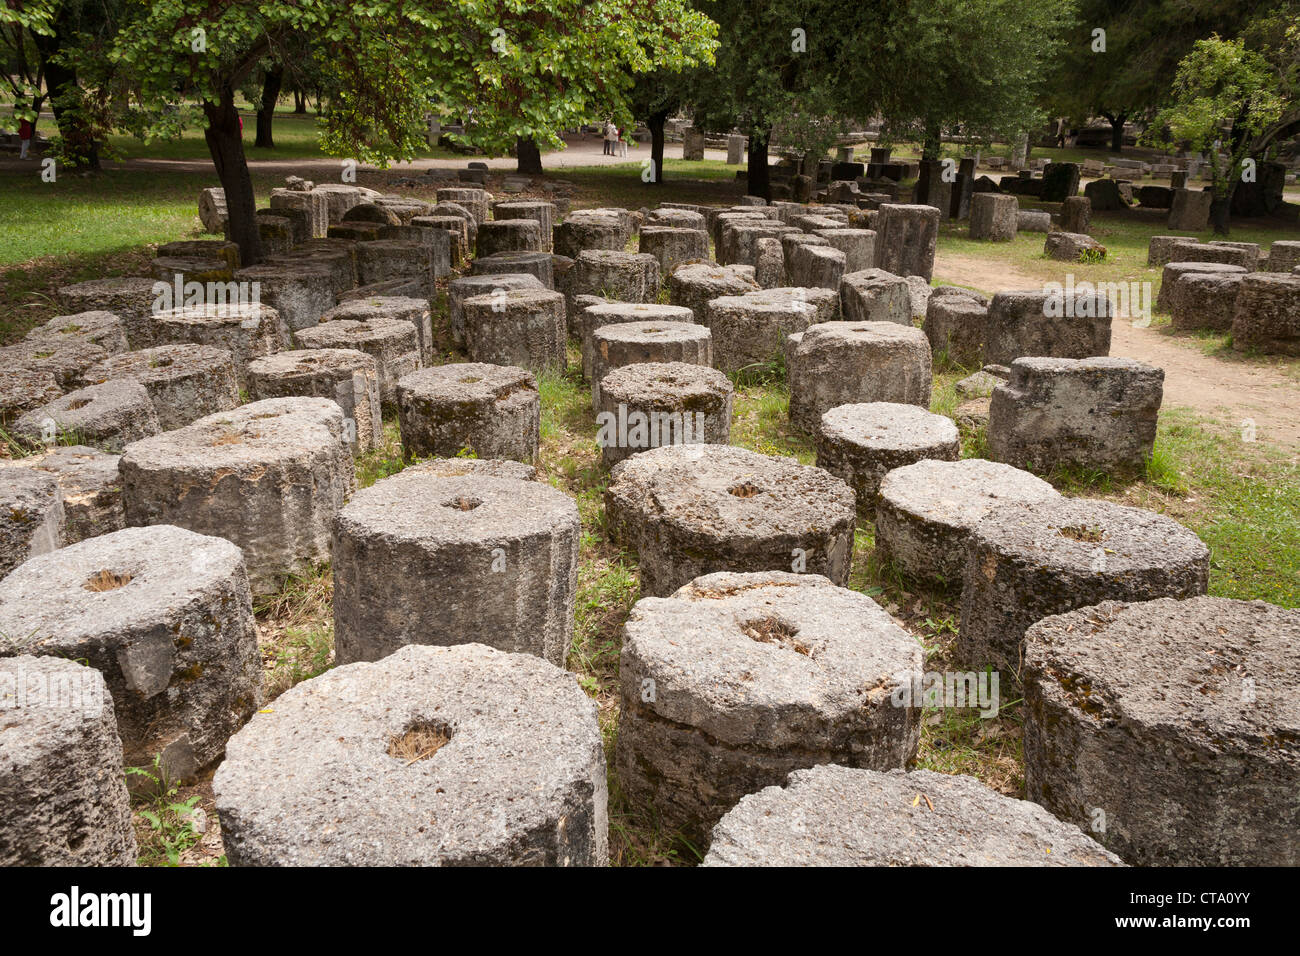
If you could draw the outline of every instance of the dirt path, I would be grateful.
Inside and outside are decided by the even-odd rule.
[[[1237,430],[1248,420],[1254,423],[1256,439],[1292,449],[1300,447],[1300,385],[1272,368],[1220,359],[1203,353],[1193,342],[1184,343],[1154,328],[1135,328],[1127,318],[1113,320],[1111,355],[1136,359],[1165,369],[1164,404],[1184,406]],[[972,256],[940,253],[936,257],[934,279],[976,288],[988,294],[1008,289],[1041,289],[1043,281],[1011,265]]]

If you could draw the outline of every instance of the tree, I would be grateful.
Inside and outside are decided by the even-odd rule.
[[[968,137],[987,144],[996,136],[1011,138],[1037,125],[1043,117],[1037,103],[1045,72],[1060,50],[1062,33],[1073,17],[1073,0],[909,0],[889,27],[892,40],[891,59],[900,65],[879,109],[892,136],[916,136],[922,141],[922,159],[939,160],[942,136],[959,128]],[[917,68],[900,68],[909,62]]]
[[[472,104],[473,117],[465,139],[501,154],[521,138],[559,146],[558,130],[580,124],[597,108],[618,102],[635,72],[690,61],[711,52],[713,25],[683,0],[502,0],[460,4],[373,0],[365,5],[335,0],[231,0],[215,7],[207,0],[156,0],[123,30],[113,59],[132,75],[134,99],[145,104],[172,103],[182,96],[199,101],[206,124],[205,139],[226,195],[231,239],[239,244],[245,263],[261,259],[252,186],[234,104],[235,93],[264,59],[288,62],[285,52],[294,36],[309,37],[317,56],[328,65],[335,88],[322,120],[321,145],[328,154],[380,165],[414,158],[424,146],[424,113],[447,103]]]
[[[1216,234],[1228,234],[1231,199],[1256,139],[1284,115],[1285,102],[1277,91],[1277,77],[1262,54],[1247,49],[1243,40],[1224,40],[1216,35],[1196,42],[1191,52],[1180,62],[1172,87],[1173,104],[1160,112],[1147,140],[1164,149],[1181,147],[1208,154],[1212,180],[1211,221]],[[1226,152],[1226,161],[1221,161],[1220,148]]]

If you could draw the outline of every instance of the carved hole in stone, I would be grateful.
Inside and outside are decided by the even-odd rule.
[[[1102,541],[1105,536],[1104,530],[1099,527],[1088,526],[1065,526],[1060,528],[1058,532],[1060,535],[1077,541],[1095,543]]]
[[[811,658],[813,655],[810,647],[797,639],[798,628],[786,621],[773,616],[742,622],[740,626],[741,632],[747,637],[759,643],[774,644]]]
[[[416,762],[429,759],[452,739],[451,727],[442,722],[418,720],[413,722],[401,733],[390,738],[387,750],[388,755],[408,766]]]
[[[91,404],[93,400],[91,399],[77,399],[67,405],[66,410],[76,410],[87,406]]]
[[[125,573],[118,573],[107,569],[103,569],[91,575],[83,584],[84,589],[94,592],[104,592],[118,589],[125,586],[131,582],[132,575]]]
[[[751,498],[756,496],[761,493],[761,490],[751,482],[742,482],[731,487],[727,490],[731,495],[742,498]]]
[[[462,511],[471,511],[478,507],[483,503],[481,499],[467,496],[460,496],[444,502],[442,506]]]

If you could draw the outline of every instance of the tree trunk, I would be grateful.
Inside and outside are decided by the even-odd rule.
[[[770,179],[768,161],[768,149],[770,130],[756,128],[750,132],[747,171],[747,194],[770,200]]]
[[[539,148],[533,138],[517,137],[516,143],[517,169],[518,173],[528,175],[542,175],[544,171]]]
[[[272,126],[275,108],[280,95],[284,73],[284,67],[278,64],[266,72],[260,106],[257,113],[255,147],[270,149],[274,148]]]
[[[255,197],[239,126],[239,115],[234,104],[234,91],[229,86],[223,90],[220,103],[204,102],[203,107],[208,126],[205,130],[205,139],[218,176],[225,193],[228,215],[227,238],[239,245],[242,266],[258,264],[263,257],[255,208]]]
[[[1112,128],[1112,151],[1116,153],[1121,153],[1123,146],[1123,136],[1124,126],[1127,119],[1127,114],[1120,114],[1116,116],[1112,116],[1108,114],[1103,114],[1108,120]]]
[[[941,128],[937,123],[927,122],[924,129],[921,161],[939,161],[941,152]]]
[[[100,167],[98,148],[94,133],[78,106],[81,94],[75,69],[57,61],[61,40],[57,33],[51,36],[33,35],[44,74],[48,98],[63,142],[65,160],[71,168],[99,171]],[[37,125],[33,121],[33,132]]]
[[[305,114],[307,111],[307,103],[305,93],[300,89],[295,87],[293,90],[294,104],[294,114]]]
[[[651,134],[651,161],[654,176],[648,181],[654,185],[663,181],[663,160],[665,144],[665,125],[668,112],[664,110],[650,114],[647,119],[647,125]]]

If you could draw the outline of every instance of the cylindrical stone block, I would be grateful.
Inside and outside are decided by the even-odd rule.
[[[761,455],[735,446],[694,444],[668,446],[639,453],[615,466],[605,495],[606,513],[613,539],[638,552],[642,594],[665,596],[701,575],[721,571],[795,570],[824,575],[840,586],[847,585],[855,519],[854,495],[848,485],[823,470],[799,464],[792,459]]]
[[[661,277],[668,277],[679,266],[685,263],[708,260],[708,236],[702,229],[678,228],[666,226],[647,226],[640,230],[638,252],[652,255],[658,260]]]
[[[256,285],[261,302],[274,308],[290,331],[311,327],[319,322],[322,315],[335,305],[337,300],[337,275],[333,268],[308,262],[296,263],[283,262],[242,268],[235,276],[237,281]]]
[[[0,867],[135,866],[137,847],[112,699],[99,672],[75,662],[49,657],[20,656],[0,660],[0,712],[3,716],[3,760],[0,767]]]
[[[205,345],[180,344],[160,346],[111,356],[88,369],[82,376],[86,385],[97,385],[113,380],[127,379],[137,381],[145,388],[157,413],[159,424],[164,431],[179,428],[207,415],[238,407],[240,403],[238,378],[232,353],[228,350]]]
[[[416,326],[408,320],[377,316],[366,320],[342,319],[331,321],[297,332],[294,337],[298,346],[303,349],[348,349],[362,351],[375,360],[379,383],[380,397],[383,404],[395,405],[397,398],[397,382],[403,376],[421,367],[419,339]]]
[[[958,295],[932,296],[927,304],[923,330],[930,344],[931,353],[936,361],[944,361],[948,364],[968,368],[981,366],[987,329],[988,305],[974,298]]]
[[[518,366],[537,373],[549,369],[563,372],[567,366],[565,303],[563,295],[552,291],[520,289],[499,291],[465,298],[462,303],[467,351],[473,361],[497,365]]]
[[[605,326],[622,323],[647,322],[665,323],[676,325],[695,322],[693,313],[685,307],[646,303],[608,302],[596,297],[596,304],[580,308],[572,318],[570,330],[581,343],[583,377],[595,384],[600,380],[593,377],[594,355],[594,333]],[[582,303],[575,302],[575,309]]]
[[[48,444],[64,434],[76,435],[81,442],[111,452],[121,452],[131,441],[157,434],[161,429],[158,416],[148,392],[143,385],[133,379],[112,379],[100,384],[78,389],[22,415],[14,425],[14,432],[30,444]]]
[[[480,642],[501,650],[534,654],[558,666],[564,664],[572,638],[580,527],[577,504],[547,483],[481,476],[445,477],[405,470],[357,493],[336,518],[333,544],[335,651],[339,663],[381,659],[407,644],[449,645]]]
[[[1004,195],[993,193],[978,193],[972,196],[970,211],[970,238],[983,240],[1004,242],[1013,240],[1017,233],[1018,198],[1013,195]]]
[[[831,765],[793,772],[783,786],[771,786],[745,797],[715,827],[703,867],[828,867],[1083,866],[1120,866],[1122,862],[1073,824],[1061,822],[1037,804],[1004,796],[972,777],[924,770],[879,772]]]
[[[591,375],[593,408],[600,409],[600,382],[610,369],[642,362],[678,362],[706,366],[712,365],[711,335],[708,329],[692,322],[665,322],[650,320],[607,324],[593,330],[591,337]]]
[[[99,346],[108,354],[115,354],[129,350],[124,323],[115,313],[100,310],[67,315],[57,316],[27,333],[26,339],[60,343],[73,342],[87,343]]]
[[[1231,328],[1234,350],[1254,349],[1266,354],[1277,354],[1300,356],[1300,276],[1270,272],[1249,274],[1243,278],[1239,286]]]
[[[541,252],[546,251],[543,243],[540,224],[534,219],[510,219],[491,221],[480,223],[476,240],[476,256],[484,257],[503,252],[519,252],[524,251]]]
[[[926,459],[954,461],[960,456],[960,440],[957,427],[951,419],[931,413],[915,405],[879,402],[839,405],[823,413],[816,431],[817,466],[842,479],[854,489],[859,513],[874,513],[877,492],[884,477],[894,469]]]
[[[516,273],[471,275],[452,279],[448,285],[448,310],[450,327],[454,343],[462,346],[465,340],[463,304],[465,299],[478,295],[490,295],[499,289],[503,292],[517,290],[544,290],[546,285],[536,276],[529,273]],[[480,264],[485,260],[477,260],[475,264]]]
[[[475,258],[471,264],[470,275],[475,277],[493,275],[529,274],[535,276],[545,288],[555,290],[554,269],[554,257],[551,253],[530,251],[502,252]]]
[[[475,188],[443,187],[436,190],[436,197],[439,205],[446,203],[454,203],[469,211],[473,216],[477,225],[481,225],[488,220],[489,206],[486,190]],[[433,214],[438,214],[438,207],[434,206]]]
[[[576,256],[570,288],[571,295],[596,295],[617,301],[653,303],[657,301],[660,288],[660,272],[658,260],[653,255],[604,250],[586,250]]]
[[[929,282],[932,276],[940,213],[938,209],[930,206],[883,203],[879,208],[874,228],[877,234],[875,249],[875,267],[900,276],[919,275]]]
[[[408,239],[385,239],[358,244],[358,262],[359,284],[367,285],[398,279],[405,279],[419,283],[423,297],[431,296],[435,289],[434,249],[430,244]]]
[[[512,459],[530,463],[535,462],[540,438],[540,397],[534,375],[521,368],[475,363],[458,363],[423,369],[403,377],[398,384],[398,403],[402,445],[406,459],[430,457],[454,458],[468,451],[481,459]]]
[[[540,238],[542,251],[551,252],[553,248],[553,236],[556,208],[554,203],[537,201],[508,201],[496,203],[492,208],[493,216],[496,221],[517,220],[533,220],[538,222],[540,227]]]
[[[733,389],[730,381],[723,373],[703,365],[680,362],[648,362],[622,366],[607,373],[600,382],[597,441],[607,468],[646,449],[675,444],[702,443],[729,444]]]
[[[1109,354],[1111,338],[1112,310],[1107,293],[1084,289],[1056,292],[1036,290],[998,292],[993,298],[988,311],[984,357],[984,364],[1010,365],[1018,357],[1054,357],[1079,359]]]
[[[712,299],[706,304],[704,324],[712,331],[715,366],[728,374],[765,369],[779,360],[787,336],[808,329],[810,325],[838,318],[839,300],[835,292],[824,289],[780,288]]]
[[[569,674],[530,656],[504,654],[479,645],[442,648],[408,647],[378,663],[339,667],[288,691],[230,742],[229,756],[212,782],[227,856],[234,866],[604,866],[609,855],[605,762],[596,706]]]
[[[973,667],[991,666],[1019,674],[1026,629],[1042,618],[1108,600],[1141,601],[1162,597],[1186,598],[1204,594],[1208,584],[1209,548],[1191,531],[1169,518],[1149,511],[1091,499],[1051,498],[1037,502],[1005,505],[991,511],[971,530],[964,568],[960,631],[955,648],[958,658]]]
[[[282,352],[253,361],[249,366],[249,390],[254,401],[301,396],[312,396],[334,400],[343,411],[345,438],[354,456],[378,447],[382,438],[381,404],[377,364],[373,357],[355,349],[301,349]]]
[[[65,517],[62,494],[58,482],[53,476],[30,469],[9,467],[0,471],[0,578],[29,559],[62,548],[65,536]]]
[[[1061,496],[1048,482],[1020,469],[982,459],[957,460],[953,457],[946,460],[921,460],[892,469],[880,480],[875,510],[875,550],[880,563],[891,563],[911,579],[946,588],[960,588],[971,532],[990,511],[1003,504],[1037,502],[1057,499]]]
[[[64,546],[124,528],[124,520],[117,455],[109,454],[87,446],[75,445],[58,447],[8,463],[3,467],[31,469],[56,478],[61,493],[64,522],[62,541]]]
[[[241,551],[229,541],[163,525],[149,528],[129,528],[75,544],[32,561],[0,582],[0,632],[23,636],[15,650],[0,645],[0,654],[27,653],[85,661],[103,675],[111,695],[127,766],[150,767],[158,754],[167,779],[187,780],[220,758],[230,736],[249,718],[262,699],[261,664],[247,576]]]
[[[930,347],[922,330],[889,322],[829,322],[811,326],[801,337],[789,375],[791,421],[813,434],[819,428],[822,415],[838,405],[885,402],[929,407],[932,380]]]
[[[619,671],[622,687],[616,760],[622,790],[637,805],[652,808],[661,825],[703,843],[711,827],[746,794],[782,783],[792,770],[829,763],[883,770],[902,767],[915,755],[920,735],[920,701],[900,708],[891,700],[896,687],[921,681],[924,654],[919,645],[868,596],[836,586],[821,575],[765,572],[711,574],[696,579],[665,598],[643,598],[633,608],[624,629]]]
[[[706,306],[711,300],[725,296],[741,296],[749,292],[759,291],[760,286],[751,267],[737,266],[713,266],[706,264],[689,264],[680,267],[667,277],[670,304],[691,309],[697,322],[704,323],[706,319]]]
[[[248,365],[253,360],[278,351],[289,343],[289,332],[274,309],[263,305],[205,306],[187,307],[161,312],[155,318],[155,341],[159,344],[189,344],[210,346],[231,352],[237,381],[242,388],[248,385]]]
[[[874,267],[876,233],[871,229],[839,228],[837,229],[818,229],[813,234],[826,240],[831,247],[844,253],[846,259],[844,269],[845,274],[866,270]]]
[[[284,575],[307,572],[329,557],[329,535],[334,516],[355,485],[354,465],[341,408],[328,398],[271,398],[198,421],[182,429],[135,442],[127,448],[119,464],[127,524],[133,526],[171,524],[200,533],[225,537],[243,549],[254,594],[274,592]]]
[[[1300,711],[1295,692],[1300,676],[1295,650],[1300,644],[1300,613],[1257,601],[1196,597],[1131,603],[1107,602],[1043,620],[1030,628],[1026,642],[1024,751],[1027,795],[1063,820],[1083,826],[1104,818],[1098,839],[1130,864],[1142,866],[1295,866],[1300,864],[1300,845],[1295,838],[1300,812]]]
[[[57,297],[61,305],[70,313],[97,311],[111,312],[122,320],[131,349],[145,349],[153,344],[152,317],[157,296],[155,289],[156,281],[150,278],[108,278],[87,281],[57,288]]]
[[[436,350],[429,299],[406,296],[374,296],[344,302],[330,310],[322,317],[322,323],[341,320],[351,320],[365,322],[378,318],[409,321],[414,325],[422,364],[431,362]]]

